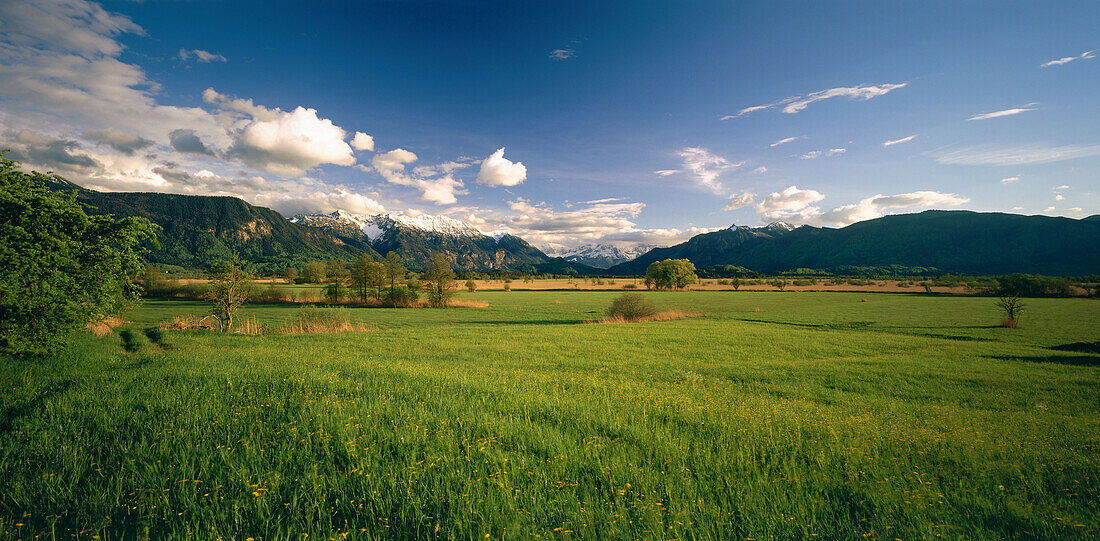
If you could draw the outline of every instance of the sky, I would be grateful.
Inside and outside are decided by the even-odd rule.
[[[328,2],[0,0],[0,148],[26,168],[53,172],[92,189],[234,196],[283,212],[425,213],[463,220],[487,233],[509,231],[549,251],[590,243],[668,245],[733,224],[756,226],[776,221],[836,228],[878,216],[936,208],[1084,217],[1100,211],[1100,2],[701,2],[548,2],[430,1]]]

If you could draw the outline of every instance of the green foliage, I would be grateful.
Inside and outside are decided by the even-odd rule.
[[[768,284],[777,289],[781,291],[784,290],[787,285],[787,280],[780,278],[776,278],[769,281]]]
[[[72,333],[94,319],[116,313],[138,300],[140,288],[130,279],[143,268],[138,255],[143,242],[155,243],[157,227],[145,219],[132,217],[117,220],[108,215],[88,216],[73,194],[51,190],[48,186],[67,182],[62,179],[35,172],[28,174],[16,170],[17,163],[3,158],[0,153],[0,354],[40,356],[54,354],[62,350]]]
[[[646,268],[645,283],[647,287],[658,289],[681,289],[699,280],[695,273],[695,266],[688,259],[668,259],[652,263]]]
[[[1071,292],[1071,282],[1067,279],[1042,276],[1018,274],[993,277],[994,284],[990,292],[995,295],[1004,296],[1031,297],[1054,296],[1069,296]]]
[[[304,266],[301,275],[302,280],[306,283],[311,283],[315,284],[324,283],[327,277],[325,264],[319,261],[311,261]]]
[[[626,321],[634,321],[655,315],[658,311],[654,303],[641,293],[624,293],[614,299],[607,311],[608,316],[614,318],[620,318]]]
[[[406,286],[400,285],[392,288],[387,291],[384,296],[383,301],[390,306],[395,307],[414,307],[419,299],[419,295],[417,291]]]
[[[385,282],[385,268],[384,264],[364,255],[353,263],[350,270],[350,281],[355,294],[362,302],[373,296],[378,298],[380,289]]]
[[[443,254],[436,253],[432,258],[423,275],[424,279],[428,284],[428,300],[431,305],[439,307],[446,307],[455,294],[453,290],[455,281],[455,275],[450,264]]]
[[[210,282],[205,297],[211,304],[211,313],[220,323],[222,332],[228,333],[231,329],[234,319],[239,308],[248,301],[252,286],[252,274],[242,268],[242,263],[237,257],[231,260],[219,262],[212,266],[208,272]]]
[[[466,281],[465,286],[468,291],[472,293],[477,291],[477,285],[475,281],[471,279],[471,280]]]

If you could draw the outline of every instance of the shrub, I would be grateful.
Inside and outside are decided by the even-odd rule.
[[[129,329],[126,329],[119,332],[119,336],[122,342],[122,346],[124,350],[131,353],[140,349],[145,343],[144,336]]]
[[[218,323],[215,317],[210,315],[202,317],[194,314],[187,314],[180,316],[176,316],[173,320],[161,323],[158,327],[162,330],[213,330],[218,328]]]
[[[610,318],[620,318],[626,321],[636,321],[640,319],[656,315],[658,311],[655,305],[647,298],[643,295],[638,293],[625,293],[616,298],[608,309],[607,314]]]
[[[385,293],[384,303],[393,307],[414,307],[419,299],[419,296],[416,290],[408,287],[396,287]]]
[[[623,289],[631,289],[629,290],[637,289],[637,284],[631,283],[627,283],[622,286]]]
[[[469,292],[476,292],[477,288],[477,283],[473,280],[468,280],[465,284],[465,286]]]

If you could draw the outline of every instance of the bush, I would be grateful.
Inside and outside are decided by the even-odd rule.
[[[477,283],[473,280],[468,280],[465,284],[465,286],[469,292],[476,292],[477,288]]]
[[[408,287],[396,287],[386,293],[383,300],[388,305],[394,307],[410,307],[415,306],[420,297],[416,290]]]
[[[622,286],[623,289],[637,289],[637,285],[633,283],[627,283]]]
[[[294,318],[284,323],[282,331],[287,334],[300,334],[362,331],[369,330],[366,326],[360,322],[352,323],[347,308],[320,308],[308,306],[300,309]]]
[[[638,293],[625,293],[616,298],[609,308],[607,313],[610,318],[620,318],[627,321],[636,321],[640,319],[656,315],[658,311],[655,305],[647,298],[643,295]]]

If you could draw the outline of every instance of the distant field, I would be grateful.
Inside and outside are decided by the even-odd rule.
[[[369,332],[317,335],[224,335],[202,331],[168,332],[165,346],[148,344],[134,354],[124,352],[117,337],[82,337],[62,359],[8,362],[0,371],[0,485],[0,532],[13,538],[154,539],[181,537],[236,539],[513,538],[790,539],[835,538],[912,539],[937,537],[975,539],[1096,538],[1100,530],[1100,355],[1051,348],[1100,338],[1100,301],[1092,299],[1030,299],[1019,329],[1003,329],[991,299],[978,297],[812,292],[644,292],[660,306],[704,313],[703,317],[675,321],[606,325],[591,324],[619,291],[486,291],[460,296],[489,302],[489,308],[419,309],[349,308],[351,316],[372,326]],[[185,313],[206,313],[206,304],[190,301],[149,301],[126,316],[136,330]],[[244,314],[275,326],[296,313],[295,305],[253,305]]]

